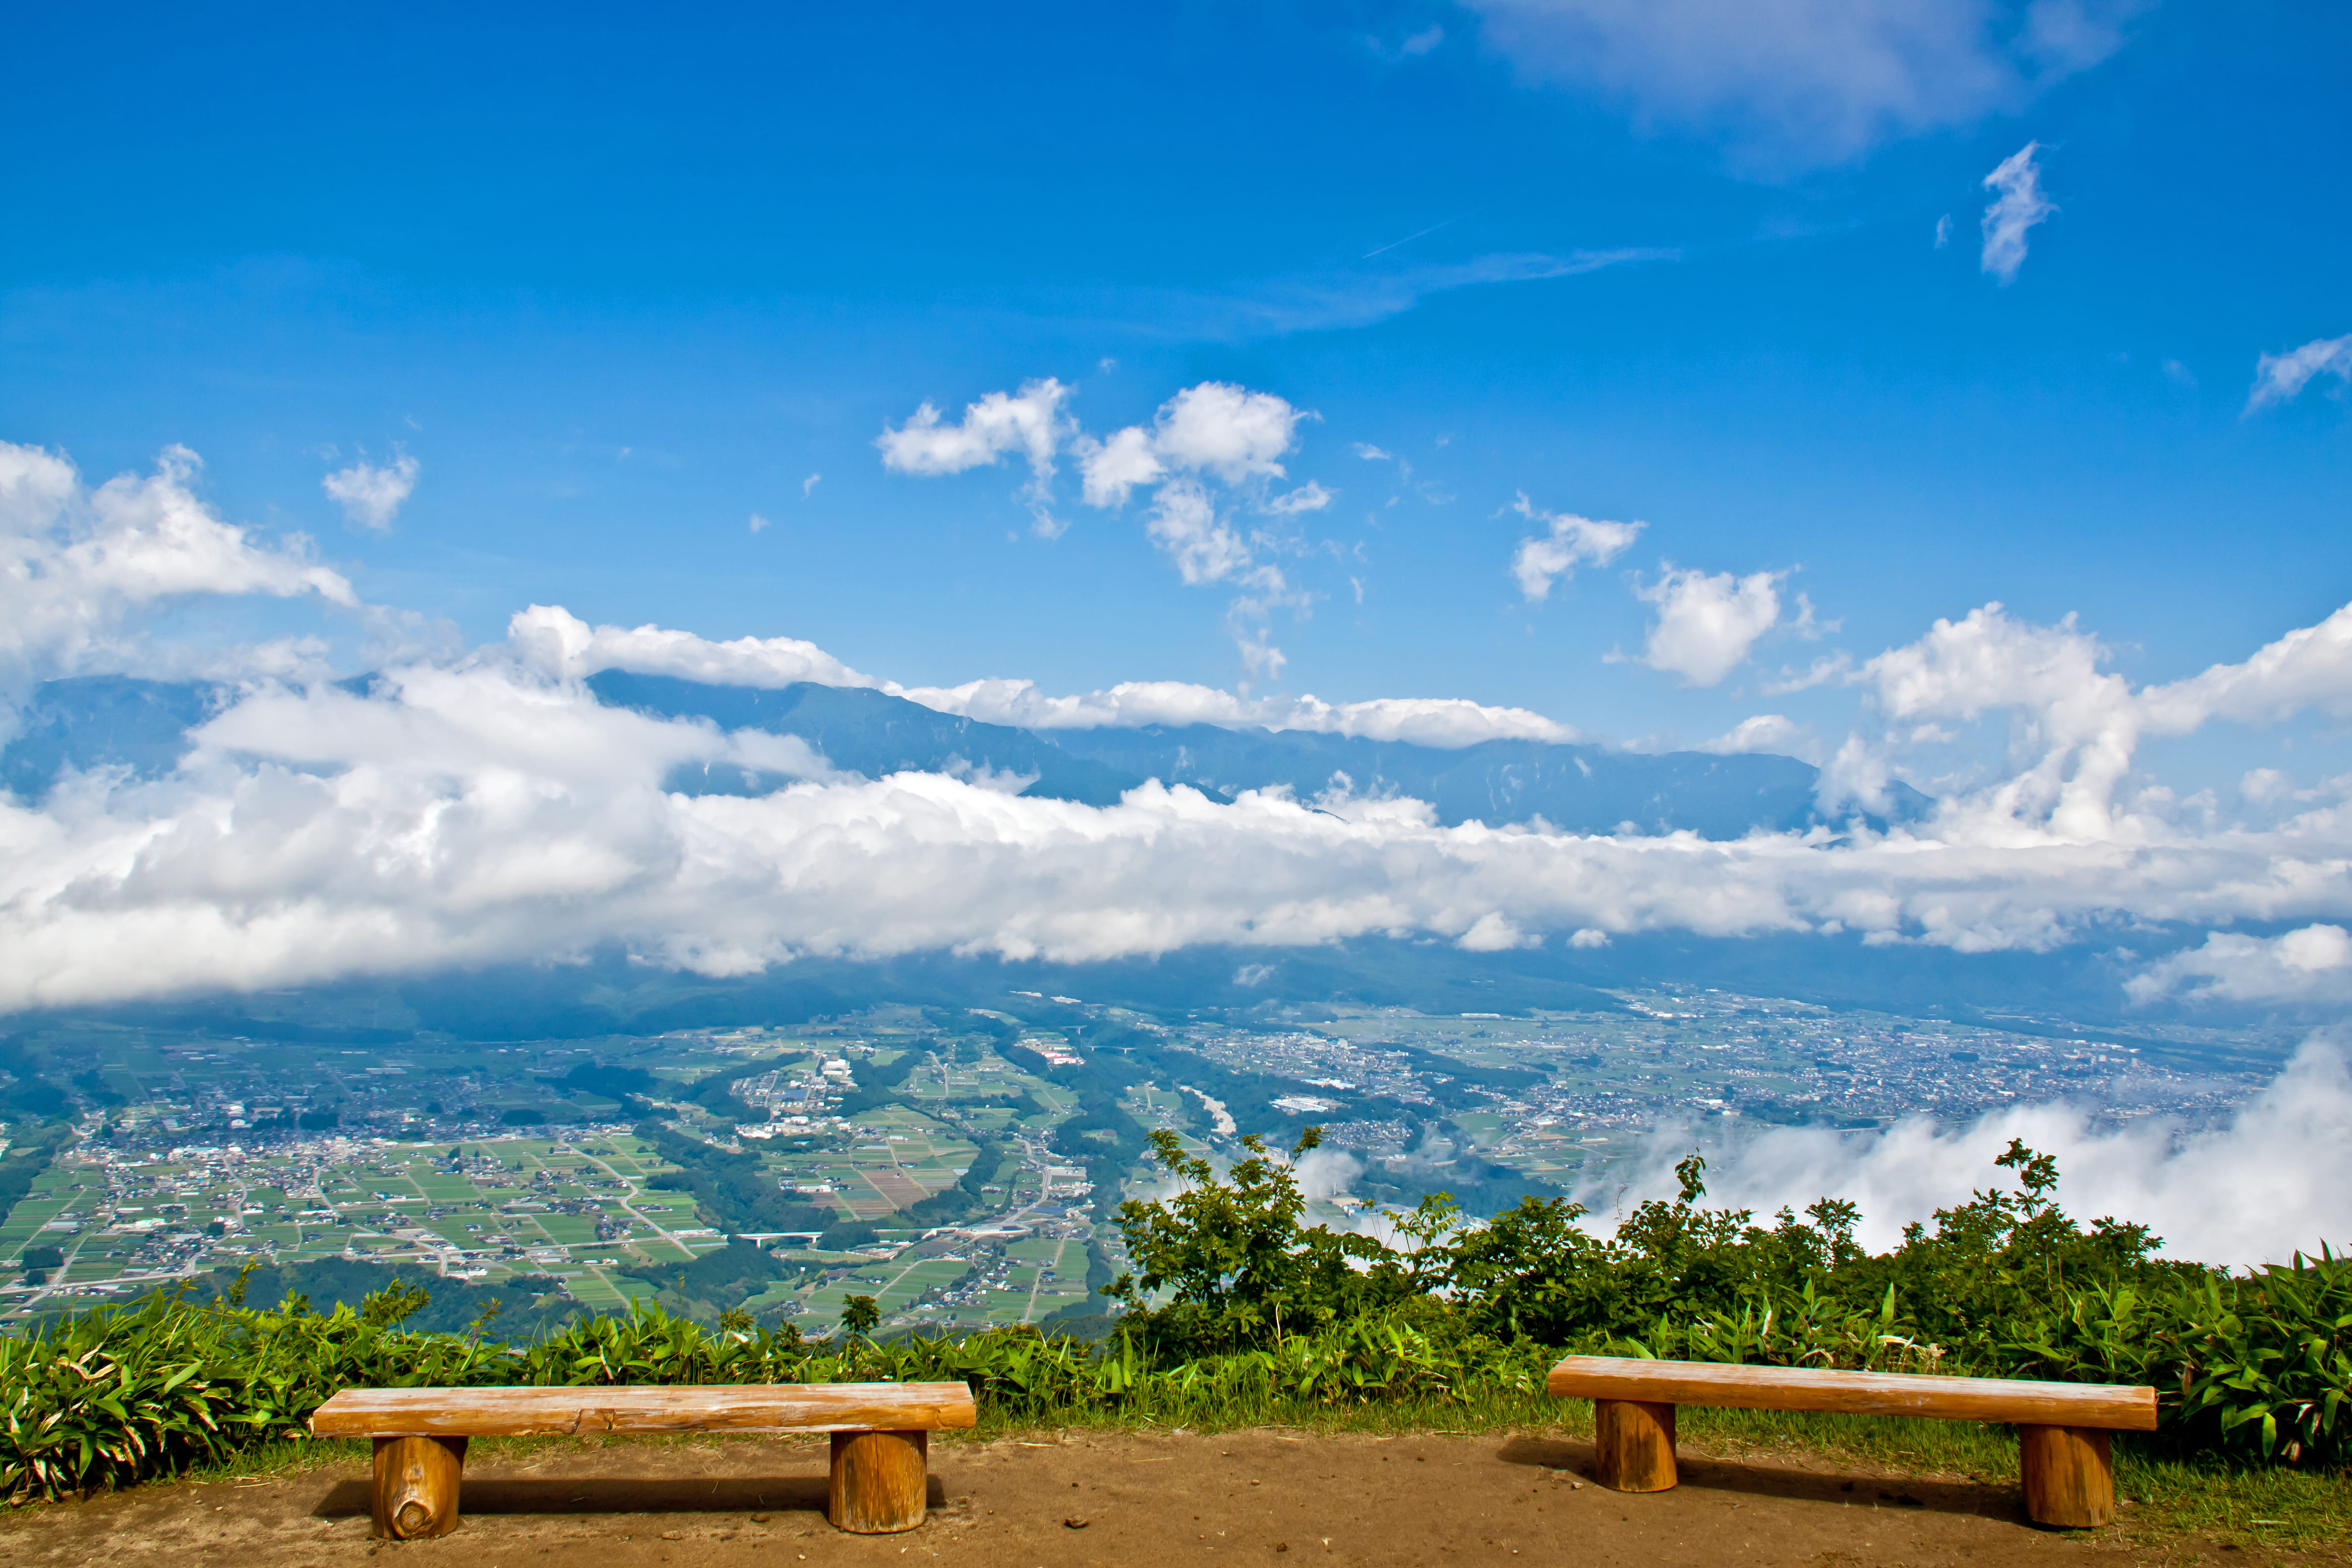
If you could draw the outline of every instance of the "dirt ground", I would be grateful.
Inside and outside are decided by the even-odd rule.
[[[822,1438],[569,1443],[478,1455],[467,1466],[461,1529],[437,1541],[396,1545],[372,1541],[362,1465],[216,1482],[161,1484],[84,1501],[26,1508],[0,1519],[0,1565],[107,1563],[227,1563],[242,1568],[313,1568],[398,1557],[415,1568],[528,1568],[544,1559],[587,1561],[604,1568],[654,1564],[876,1564],[929,1558],[972,1568],[1069,1568],[1096,1563],[1185,1564],[1556,1563],[1585,1568],[1788,1563],[1848,1568],[1884,1564],[2047,1565],[2207,1561],[2221,1568],[2272,1562],[2272,1553],[2176,1538],[2153,1546],[2138,1542],[2129,1520],[2096,1532],[2049,1532],[2028,1524],[2015,1492],[1960,1479],[1885,1476],[1828,1458],[1712,1458],[1685,1450],[1677,1490],[1621,1496],[1589,1480],[1590,1443],[1530,1436],[1326,1436],[1261,1431],[1214,1435],[1074,1433],[1063,1437],[939,1443],[932,1450],[931,1517],[921,1529],[891,1537],[843,1536],[824,1521],[825,1450]]]

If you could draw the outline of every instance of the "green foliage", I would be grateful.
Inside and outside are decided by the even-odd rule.
[[[855,1088],[841,1099],[835,1114],[847,1119],[894,1102],[902,1085],[914,1069],[940,1048],[938,1041],[926,1037],[912,1042],[887,1064],[868,1058],[854,1070]]]
[[[1397,1246],[1299,1223],[1304,1208],[1289,1169],[1257,1145],[1222,1179],[1165,1132],[1153,1136],[1161,1161],[1184,1186],[1171,1201],[1122,1205],[1121,1227],[1141,1274],[1106,1289],[1128,1307],[1127,1330],[1159,1359],[1224,1355],[1244,1346],[1374,1320],[1427,1330],[1441,1345],[1474,1342],[1680,1359],[2154,1384],[2159,1390],[2162,1448],[2336,1464],[2352,1455],[2352,1263],[2327,1252],[2242,1275],[2151,1257],[2159,1241],[2144,1226],[2104,1218],[2084,1227],[2055,1205],[2056,1160],[2014,1142],[1995,1163],[2017,1173],[2018,1190],[1989,1189],[1908,1230],[1899,1248],[1873,1256],[1854,1242],[1855,1207],[1830,1198],[1759,1226],[1749,1211],[1705,1208],[1705,1161],[1695,1154],[1677,1167],[1678,1198],[1642,1204],[1605,1238],[1584,1228],[1580,1205],[1531,1195],[1483,1225],[1465,1226],[1443,1194],[1390,1218]]]
[[[1155,1155],[1185,1186],[1169,1204],[1127,1201],[1118,1213],[1130,1254],[1141,1269],[1140,1280],[1122,1276],[1106,1289],[1130,1309],[1149,1343],[1191,1353],[1218,1353],[1292,1333],[1311,1333],[1342,1319],[1361,1318],[1413,1294],[1410,1275],[1391,1251],[1370,1237],[1299,1226],[1304,1203],[1288,1167],[1271,1159],[1255,1135],[1242,1140],[1249,1153],[1220,1182],[1206,1161],[1187,1155],[1174,1133],[1162,1130],[1150,1134]],[[1311,1128],[1292,1152],[1304,1153],[1320,1141]],[[1166,1305],[1145,1310],[1145,1297],[1169,1291]]]
[[[635,1128],[635,1135],[652,1144],[660,1156],[680,1169],[654,1177],[648,1184],[659,1189],[689,1191],[710,1223],[730,1233],[822,1230],[833,1218],[833,1212],[788,1199],[754,1153],[731,1151],[680,1133],[660,1122],[648,1121]]]
[[[702,1317],[719,1317],[792,1272],[771,1254],[752,1243],[737,1238],[721,1247],[698,1256],[691,1262],[641,1265],[624,1268],[621,1272],[673,1293],[678,1310]]]
[[[212,1294],[186,1289],[45,1323],[26,1338],[0,1339],[0,1494],[20,1500],[130,1483],[299,1436],[310,1411],[341,1387],[965,1380],[988,1419],[1234,1421],[1259,1412],[1494,1408],[1537,1398],[1546,1367],[1563,1350],[1758,1363],[1896,1368],[2156,1385],[2163,1426],[2146,1449],[2229,1463],[2344,1464],[2352,1374],[2352,1263],[2329,1252],[2242,1274],[2151,1260],[2154,1237],[2108,1219],[2081,1227],[2050,1202],[2055,1165],[2019,1145],[2002,1159],[2020,1188],[1978,1193],[1882,1256],[1856,1245],[1853,1205],[1827,1200],[1760,1226],[1747,1211],[1704,1209],[1704,1164],[1686,1161],[1677,1200],[1642,1205],[1606,1238],[1586,1232],[1575,1205],[1538,1196],[1473,1226],[1442,1195],[1390,1219],[1394,1244],[1309,1225],[1289,1165],[1255,1143],[1223,1175],[1163,1133],[1152,1142],[1181,1190],[1165,1202],[1123,1204],[1120,1223],[1140,1273],[1104,1288],[1126,1310],[1100,1342],[1023,1328],[877,1341],[877,1304],[853,1296],[839,1341],[805,1341],[792,1328],[760,1329],[731,1307],[714,1328],[641,1302],[625,1316],[576,1317],[499,1343],[487,1331],[517,1322],[486,1294],[461,1332],[412,1327],[446,1308],[431,1279],[384,1281],[357,1302],[316,1312],[303,1291],[257,1307],[263,1271],[249,1268]],[[769,1264],[730,1248],[688,1267],[745,1286]]]

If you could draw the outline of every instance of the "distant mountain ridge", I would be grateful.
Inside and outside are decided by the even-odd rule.
[[[950,715],[874,689],[802,684],[762,689],[605,670],[586,681],[601,700],[662,718],[706,718],[726,729],[753,728],[798,736],[818,748],[835,767],[875,777],[897,771],[950,772],[980,767],[1034,778],[1023,794],[1105,805],[1148,778],[1191,785],[1228,801],[1241,791],[1283,786],[1308,802],[1329,790],[1427,800],[1444,825],[1524,823],[1539,817],[1555,829],[1586,834],[1689,831],[1712,839],[1737,838],[1755,830],[1800,831],[1824,823],[1817,805],[1818,769],[1795,759],[1763,753],[1624,752],[1596,745],[1502,739],[1454,749],[1307,731],[1229,729],[1205,724],[1034,731]],[[758,780],[701,775],[674,784],[688,793],[748,793]],[[1933,808],[1929,796],[1897,784],[1895,820],[1916,820]]]
[[[1592,745],[1500,739],[1455,749],[1297,731],[1240,730],[1204,725],[1034,731],[949,714],[877,690],[806,683],[760,689],[607,669],[585,682],[599,702],[667,719],[702,718],[726,730],[753,729],[803,739],[835,768],[876,778],[903,770],[990,777],[1027,795],[1106,806],[1151,777],[1229,800],[1243,790],[1284,787],[1308,803],[1328,791],[1426,800],[1442,824],[1542,822],[1557,830],[1590,834],[1688,831],[1711,839],[1737,838],[1753,831],[1801,831],[1823,823],[1815,797],[1819,770],[1796,759],[1769,754],[1632,753]],[[188,749],[184,733],[231,700],[231,689],[208,682],[163,682],[100,675],[41,683],[22,712],[17,734],[0,752],[0,784],[26,801],[44,798],[62,771],[117,766],[142,779],[168,773]],[[665,785],[686,795],[758,795],[789,781],[733,766],[676,772]],[[1898,784],[1893,820],[1916,820],[1933,808],[1927,796]],[[364,692],[364,678],[344,685]]]

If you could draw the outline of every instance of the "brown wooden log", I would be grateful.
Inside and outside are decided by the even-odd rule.
[[[1665,1404],[1603,1399],[1595,1402],[1597,1466],[1595,1478],[1603,1485],[1626,1492],[1653,1492],[1674,1489],[1678,1480],[1675,1453],[1675,1406]]]
[[[838,1529],[854,1533],[887,1533],[907,1531],[920,1525],[926,1517],[928,1430],[834,1432],[831,1440],[831,1465],[827,1517]]]
[[[2105,1385],[1648,1360],[1637,1358],[1570,1356],[1556,1364],[1547,1382],[1552,1395],[1694,1405],[1921,1416],[2066,1426],[2154,1430],[2158,1422],[2155,1390],[2146,1386]]]
[[[374,1443],[372,1511],[376,1534],[395,1541],[438,1537],[456,1530],[459,1521],[460,1478],[468,1441],[463,1437],[402,1436],[377,1438]]]
[[[2028,1516],[2037,1523],[2063,1528],[2092,1528],[2111,1523],[2116,1513],[2109,1432],[2105,1428],[2029,1425],[2021,1426],[2021,1469]]]
[[[964,1428],[976,1425],[976,1408],[967,1384],[955,1383],[779,1385],[618,1386],[357,1389],[341,1391],[320,1406],[309,1424],[319,1436],[578,1435],[612,1433],[844,1431]]]

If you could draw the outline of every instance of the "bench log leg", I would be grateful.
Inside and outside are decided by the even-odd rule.
[[[2089,1528],[2111,1523],[2116,1514],[2109,1435],[2105,1429],[2030,1425],[2021,1426],[2021,1468],[2028,1515],[2036,1523],[2068,1528]]]
[[[456,1530],[459,1520],[460,1475],[468,1440],[465,1437],[408,1436],[374,1438],[372,1510],[375,1532],[381,1537],[396,1541],[438,1537]]]
[[[1597,1479],[1603,1485],[1626,1492],[1651,1492],[1674,1489],[1678,1481],[1675,1455],[1675,1407],[1671,1405],[1632,1401],[1595,1400]]]
[[[926,1516],[928,1430],[837,1432],[831,1433],[831,1465],[827,1518],[838,1529],[854,1533],[886,1533],[908,1531],[922,1523]]]

